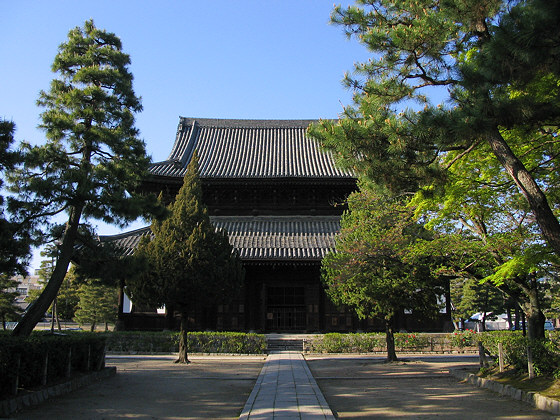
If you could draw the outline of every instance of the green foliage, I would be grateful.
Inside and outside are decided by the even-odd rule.
[[[62,283],[74,251],[75,242],[82,232],[81,219],[96,219],[123,226],[141,216],[146,217],[161,214],[161,207],[153,195],[140,194],[137,187],[148,174],[150,159],[146,154],[144,142],[138,138],[138,131],[134,126],[134,114],[142,109],[139,99],[132,89],[132,75],[128,69],[130,57],[122,51],[121,40],[113,34],[96,28],[93,21],[87,21],[82,28],[78,27],[69,32],[67,41],[60,45],[51,69],[58,75],[51,83],[49,91],[41,91],[38,105],[44,108],[41,127],[45,131],[47,140],[44,145],[34,146],[23,142],[22,147],[25,157],[25,165],[16,167],[8,176],[9,189],[17,195],[10,203],[12,209],[17,211],[17,220],[23,222],[34,221],[35,235],[40,237],[52,216],[62,213],[68,214],[68,221],[55,236],[61,241],[56,267],[42,295],[14,330],[15,335],[28,335],[55,297]]]
[[[19,295],[16,290],[19,282],[0,274],[0,319],[2,322],[2,329],[6,330],[6,321],[14,320],[19,316],[21,311],[19,307],[15,305],[16,299]]]
[[[475,279],[468,279],[464,283],[460,301],[456,303],[457,312],[461,314],[463,319],[467,319],[473,314],[479,312],[484,314],[489,313],[499,314],[503,312],[505,302],[503,294],[489,283],[482,283]]]
[[[9,150],[14,140],[13,134],[16,126],[12,122],[0,119],[0,232],[3,232],[0,236],[0,276],[10,277],[15,274],[26,274],[25,266],[30,253],[31,238],[28,236],[25,225],[11,220],[11,216],[6,207],[5,199],[2,194],[4,186],[4,180],[8,174],[12,171],[21,160],[21,156],[17,151]]]
[[[479,335],[476,331],[467,329],[463,331],[455,331],[451,338],[451,342],[452,346],[462,350],[466,347],[473,347],[477,345]]]
[[[77,323],[81,325],[88,323],[90,325],[93,332],[96,324],[114,322],[117,316],[117,296],[116,289],[111,287],[106,286],[94,280],[89,282],[82,284],[78,290],[79,303],[78,303],[74,318]]]
[[[558,375],[560,371],[560,352],[558,332],[552,332],[546,340],[532,340],[522,336],[520,332],[510,332],[512,331],[478,333],[471,330],[465,330],[447,334],[401,333],[395,334],[395,343],[399,351],[424,352],[435,352],[439,353],[470,350],[471,351],[478,351],[478,341],[482,342],[484,347],[494,356],[498,356],[498,343],[502,343],[505,357],[505,362],[522,371],[527,371],[527,346],[531,346],[535,371],[539,375]],[[347,334],[332,333],[313,337],[307,344],[307,350],[311,352],[324,353],[362,353],[381,352],[385,351],[385,345],[384,334],[377,333]]]
[[[386,344],[385,334],[381,333],[328,333],[330,334],[319,335],[314,337],[307,342],[307,351],[321,353],[370,353],[383,352],[387,351]],[[399,352],[435,352],[440,353],[458,351],[464,351],[466,347],[472,347],[471,343],[456,339],[457,335],[447,334],[403,333],[395,333],[395,346]]]
[[[334,8],[332,20],[372,52],[370,60],[355,64],[354,73],[346,75],[345,82],[355,92],[353,105],[345,108],[343,117],[337,121],[323,121],[310,127],[309,133],[334,154],[339,165],[353,170],[379,190],[397,193],[419,193],[416,198],[417,215],[439,234],[454,235],[449,241],[462,244],[439,269],[443,273],[493,282],[521,305],[529,318],[540,318],[534,278],[557,266],[556,258],[560,255],[560,224],[556,217],[560,174],[554,158],[559,154],[560,70],[556,56],[560,35],[555,29],[560,23],[560,6],[545,0],[533,0],[518,2],[459,0],[436,2],[429,0],[358,0],[356,6]],[[476,255],[486,254],[483,259],[464,258],[467,249]],[[427,95],[437,98],[440,103],[431,103]]]
[[[430,337],[424,334],[408,333],[395,333],[395,346],[403,351],[420,351],[425,349],[430,346]]]
[[[480,338],[485,348],[489,350],[491,354],[498,355],[498,343],[502,343],[506,363],[510,364],[520,371],[526,372],[528,369],[527,347],[531,349],[535,374],[540,375],[556,375],[560,370],[560,349],[557,341],[549,338],[535,340],[521,335],[520,332],[496,332],[480,334]]]
[[[231,297],[242,280],[241,263],[228,241],[226,232],[216,230],[211,224],[206,209],[201,200],[202,192],[198,176],[198,160],[195,154],[190,163],[181,188],[174,203],[169,206],[169,217],[162,221],[154,221],[152,225],[153,238],[144,238],[139,245],[135,254],[139,264],[145,264],[145,269],[141,271],[140,275],[127,281],[128,290],[133,301],[154,306],[168,305],[186,313],[196,303],[203,306],[216,303],[217,299]]]
[[[315,337],[309,343],[310,347],[308,350],[312,352],[323,353],[365,353],[384,350],[385,346],[385,339],[384,334],[374,333],[358,333],[354,334],[330,333]]]
[[[191,332],[187,334],[188,347],[191,352],[204,353],[258,354],[264,354],[267,346],[265,336],[260,334],[225,332]],[[177,352],[179,348],[179,332],[174,332],[116,332],[106,333],[107,341],[107,350],[112,352],[135,353],[148,353],[146,354]]]
[[[388,358],[392,359],[396,357],[391,344],[392,340],[393,319],[397,313],[409,309],[427,316],[434,315],[438,309],[437,297],[445,294],[443,283],[433,276],[430,269],[431,260],[418,251],[417,244],[430,239],[429,234],[414,220],[413,212],[407,205],[407,200],[384,197],[362,188],[361,193],[354,193],[348,199],[349,210],[342,217],[340,232],[336,240],[336,252],[328,254],[322,261],[322,278],[327,288],[326,292],[335,304],[347,305],[353,308],[360,318],[373,317],[380,317],[385,321],[388,344]]]
[[[20,357],[19,380],[20,388],[27,389],[32,389],[41,385],[45,356],[48,352],[48,359],[47,384],[53,383],[64,377],[67,371],[69,350],[72,352],[71,371],[83,371],[94,370],[102,367],[105,355],[105,337],[97,334],[82,333],[59,335],[55,335],[43,333],[34,333],[30,337],[24,338],[16,337],[6,334],[0,334],[0,398],[10,395],[12,385],[16,374],[17,358]]]

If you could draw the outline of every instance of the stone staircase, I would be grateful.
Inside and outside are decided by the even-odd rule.
[[[304,338],[302,338],[291,336],[284,336],[280,334],[276,334],[272,335],[267,335],[267,353],[290,352],[303,352],[304,348]]]

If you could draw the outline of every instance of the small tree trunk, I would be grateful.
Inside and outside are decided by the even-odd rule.
[[[97,322],[93,321],[90,328],[90,331],[93,332],[95,331],[96,323]]]
[[[391,318],[385,320],[386,332],[387,356],[387,361],[390,362],[398,360],[395,349],[394,332],[393,323],[393,319]]]
[[[174,363],[182,363],[187,364],[191,362],[188,360],[187,349],[187,343],[188,321],[188,313],[185,311],[181,313],[180,333],[179,350],[178,358]]]

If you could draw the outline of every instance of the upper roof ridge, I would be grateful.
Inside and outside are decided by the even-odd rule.
[[[309,126],[310,124],[318,121],[318,119],[283,119],[279,120],[275,119],[229,119],[207,118],[180,117],[180,123],[183,127],[191,125],[195,122],[201,127],[237,128],[300,128]]]
[[[238,119],[187,118],[180,117],[175,141],[167,161],[153,163],[150,170],[154,176],[183,177],[196,148],[199,159],[199,174],[201,178],[227,179],[236,178],[314,178],[318,179],[337,178],[354,179],[351,171],[341,169],[336,166],[331,152],[323,150],[318,142],[307,135],[307,126],[319,120],[260,120]]]

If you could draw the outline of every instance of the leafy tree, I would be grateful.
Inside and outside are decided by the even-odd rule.
[[[490,153],[489,147],[483,145],[450,165],[447,170],[447,182],[443,185],[434,183],[417,194],[413,202],[417,207],[417,214],[422,216],[428,227],[444,235],[441,241],[450,240],[450,246],[442,245],[449,255],[462,254],[448,259],[448,266],[463,260],[466,252],[473,253],[477,257],[461,268],[457,263],[453,270],[461,276],[467,275],[481,282],[491,282],[514,302],[513,306],[522,308],[528,319],[530,337],[544,337],[544,316],[542,312],[543,282],[538,280],[539,276],[550,276],[551,270],[556,271],[558,257],[550,248],[544,246],[536,229],[533,216],[518,190]],[[532,143],[510,133],[512,147],[525,157],[535,153]],[[455,160],[459,152],[450,152],[441,161],[445,164]],[[539,178],[551,187],[556,185],[548,169],[549,174]],[[535,168],[535,174],[543,169]]]
[[[81,325],[88,323],[91,324],[91,332],[95,331],[97,323],[105,323],[105,330],[108,331],[108,323],[115,321],[117,314],[117,294],[114,288],[108,287],[95,280],[90,281],[82,284],[78,290],[79,302],[76,310],[74,320]]]
[[[503,294],[489,283],[481,283],[475,279],[471,278],[465,281],[462,288],[461,298],[456,307],[458,314],[461,314],[463,319],[468,319],[474,313],[478,312],[482,313],[481,324],[483,332],[485,330],[485,324],[487,316],[490,312],[496,315],[502,313],[505,308],[505,302]]]
[[[489,279],[502,286],[512,279],[523,290],[528,301],[525,310],[533,321],[535,338],[544,334],[536,289],[536,267],[543,264],[550,252],[542,246],[543,239],[556,255],[560,257],[560,225],[552,209],[557,199],[559,172],[553,161],[560,151],[557,139],[560,110],[560,66],[555,57],[560,34],[555,29],[560,21],[560,5],[541,0],[511,2],[462,0],[439,2],[432,0],[380,1],[358,0],[359,7],[335,8],[332,22],[342,25],[349,36],[354,36],[374,53],[370,61],[356,65],[354,75],[347,75],[346,84],[355,90],[354,106],[347,107],[340,121],[324,121],[310,128],[310,133],[335,154],[340,165],[352,168],[382,188],[395,192],[415,192],[421,189],[432,195],[438,187],[445,186],[445,200],[453,188],[462,188],[460,180],[450,174],[450,169],[467,159],[475,176],[497,170],[502,179],[498,184],[488,183],[477,191],[484,200],[470,219],[464,219],[469,228],[479,229],[475,218],[482,215],[487,223],[491,219],[498,231],[504,219],[492,210],[491,200],[501,209],[504,197],[518,219],[525,212],[524,233],[517,229],[514,242],[496,237],[491,251],[498,251],[495,274]],[[448,92],[447,100],[435,106],[425,97],[436,89]],[[511,252],[515,241],[519,244],[518,252]],[[530,220],[539,230],[528,228]],[[498,242],[504,244],[508,251],[501,250]]]
[[[198,176],[198,159],[195,153],[189,165],[181,187],[174,202],[169,205],[170,216],[161,222],[155,220],[152,225],[153,239],[143,238],[134,255],[146,268],[141,275],[129,280],[127,284],[132,301],[158,307],[164,305],[169,311],[171,307],[181,313],[179,356],[176,363],[188,363],[186,337],[189,326],[189,313],[195,306],[204,307],[214,304],[220,299],[233,295],[242,282],[242,270],[240,261],[229,243],[226,232],[216,230],[211,224],[206,208],[201,201],[202,192]]]
[[[81,219],[98,219],[123,226],[138,217],[161,213],[161,207],[153,196],[142,195],[135,190],[142,178],[147,175],[150,160],[146,155],[144,142],[138,139],[138,131],[134,126],[133,113],[141,111],[141,105],[132,88],[132,75],[128,70],[129,56],[122,52],[121,41],[113,34],[96,28],[93,21],[86,21],[83,28],[77,27],[69,32],[67,42],[61,44],[52,67],[59,76],[52,81],[49,92],[41,92],[38,104],[46,109],[42,114],[42,125],[48,140],[44,146],[23,145],[26,157],[25,166],[17,168],[9,178],[11,190],[18,194],[18,199],[13,202],[21,221],[33,220],[37,229],[55,215],[65,212],[69,217],[59,237],[61,242],[57,264],[43,293],[14,330],[15,335],[29,335],[56,296],[65,276],[80,230]]]
[[[27,233],[25,226],[10,219],[6,209],[4,196],[0,195],[0,275],[9,277],[15,274],[20,274],[25,275],[26,271],[25,267],[30,253],[31,240]],[[0,191],[2,191],[4,180],[8,173],[14,169],[16,165],[20,162],[21,156],[18,152],[9,150],[14,140],[13,136],[15,128],[14,123],[0,119]]]
[[[385,323],[387,347],[387,360],[392,361],[397,359],[394,343],[394,321],[395,315],[407,309],[432,314],[438,313],[437,297],[444,295],[445,291],[439,282],[431,275],[428,261],[422,261],[423,256],[414,249],[417,242],[430,239],[428,233],[414,220],[413,213],[404,199],[389,199],[364,190],[349,197],[349,209],[342,217],[341,230],[336,240],[336,252],[328,254],[322,262],[323,280],[327,288],[327,293],[336,304],[343,304],[352,307],[360,318],[373,317],[382,317]]]
[[[20,315],[21,311],[19,307],[14,303],[19,295],[17,291],[18,282],[15,280],[5,275],[0,275],[0,317],[2,320],[2,324],[3,330],[6,330],[6,322],[10,320],[15,320]]]
[[[78,254],[74,256],[76,281],[78,283],[86,281],[89,278],[96,278],[102,284],[109,287],[116,287],[118,292],[118,313],[115,325],[115,330],[121,330],[124,326],[120,317],[123,313],[125,280],[128,278],[132,278],[139,275],[146,267],[140,259],[125,255],[122,249],[109,242],[86,241]]]

